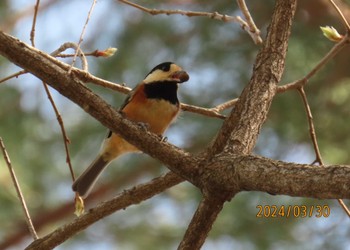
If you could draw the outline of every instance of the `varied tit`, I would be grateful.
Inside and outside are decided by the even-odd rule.
[[[120,110],[127,118],[135,122],[145,123],[150,131],[161,136],[174,120],[180,111],[180,107],[177,95],[178,84],[189,80],[189,75],[177,65],[171,62],[164,62],[153,68],[147,75],[144,80],[140,83],[132,90],[122,106]],[[136,147],[130,144],[117,134],[109,131],[96,158],[90,165],[74,182],[72,188],[76,192],[83,198],[87,197],[102,171],[105,169],[108,164],[121,155],[130,152],[135,152],[139,151]]]

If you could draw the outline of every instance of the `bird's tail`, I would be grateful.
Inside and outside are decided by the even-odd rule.
[[[110,162],[109,160],[105,160],[100,154],[91,164],[74,182],[72,186],[73,191],[78,192],[78,193],[81,197],[86,198],[90,192],[97,180],[101,173],[107,166]]]

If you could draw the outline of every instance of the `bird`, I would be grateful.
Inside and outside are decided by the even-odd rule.
[[[119,110],[125,117],[134,122],[138,122],[146,126],[148,130],[158,135],[162,136],[171,123],[175,120],[180,111],[180,104],[177,95],[178,85],[189,80],[189,74],[179,66],[172,62],[163,62],[152,69],[146,76],[129,94]],[[112,131],[108,131],[107,135],[102,144],[99,152],[96,157],[88,167],[73,183],[72,188],[80,197],[85,198],[88,196],[101,173],[113,160],[126,153],[137,152],[139,151],[137,147],[129,143],[120,136]]]

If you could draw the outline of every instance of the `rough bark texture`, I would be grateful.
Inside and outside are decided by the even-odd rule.
[[[238,101],[222,128],[219,132],[213,147],[211,150],[211,155],[221,153],[224,149],[225,153],[248,154],[253,150],[261,127],[265,121],[277,86],[280,80],[284,70],[284,65],[288,44],[288,39],[290,34],[292,22],[296,7],[296,0],[290,0],[286,1],[276,1],[275,9],[272,18],[267,37],[262,47],[257,56],[251,80],[240,96]]]
[[[304,164],[287,163],[253,155],[247,156],[242,155],[238,156],[223,155],[216,158],[211,170],[213,172],[208,177],[208,183],[210,180],[212,187],[221,187],[216,191],[223,190],[232,190],[237,189],[240,191],[261,191],[276,194],[284,194],[292,196],[305,197],[310,197],[323,199],[342,198],[350,199],[350,183],[349,181],[350,167],[343,165],[319,166],[315,166]],[[217,170],[225,172],[225,176],[216,174]]]
[[[205,197],[201,202],[191,221],[191,222],[183,238],[183,239],[178,248],[180,250],[189,250],[198,249],[202,246],[218,215],[221,210],[222,210],[224,203],[221,199],[215,199],[214,197],[208,198],[210,197]]]

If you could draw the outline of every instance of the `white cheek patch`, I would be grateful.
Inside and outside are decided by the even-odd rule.
[[[167,79],[167,76],[168,74],[164,72],[157,70],[156,71],[147,76],[144,80],[145,84],[155,82],[161,80]]]

